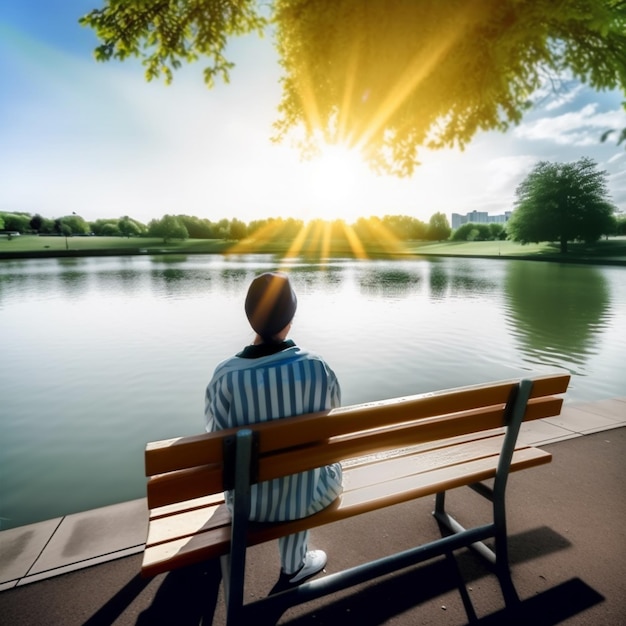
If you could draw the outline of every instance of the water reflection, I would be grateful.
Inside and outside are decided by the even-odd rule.
[[[455,259],[442,261],[431,261],[429,276],[430,298],[436,301],[441,301],[449,297],[468,299],[481,298],[487,294],[496,291],[498,287],[500,266],[491,263],[487,266],[484,262],[478,261],[468,262],[464,260]]]
[[[224,288],[234,287],[238,289],[240,285],[247,282],[250,276],[250,272],[245,269],[228,268],[221,271],[219,275],[221,280],[220,283],[220,287],[226,287]]]
[[[124,267],[113,271],[103,271],[95,273],[85,274],[93,280],[96,287],[99,291],[108,291],[111,293],[117,293],[121,292],[126,295],[131,296],[142,288],[142,284],[146,279],[145,273],[129,268]]]
[[[392,296],[406,295],[415,290],[419,285],[422,279],[421,273],[400,269],[382,268],[378,269],[365,270],[358,278],[358,282],[361,292],[369,295]]]
[[[450,287],[450,291],[455,295],[461,295],[465,297],[478,298],[483,297],[486,293],[495,291],[497,285],[497,281],[477,271],[483,268],[483,264],[479,265],[475,263],[462,262],[453,264],[451,274],[449,279]],[[500,268],[490,261],[489,275]]]
[[[61,289],[64,294],[73,298],[79,297],[85,295],[89,288],[89,283],[90,281],[87,274],[77,269],[74,271],[64,271],[59,274],[58,278]]]
[[[174,254],[170,255],[156,255],[150,257],[150,261],[155,264],[168,264],[185,263],[188,259],[188,255],[179,255]]]
[[[520,344],[523,352],[531,361],[566,367],[570,364],[583,365],[591,355],[597,353],[600,338],[609,323],[610,313],[610,290],[602,273],[592,266],[581,266],[575,267],[551,263],[529,263],[522,261],[509,262],[503,287],[507,304],[505,310],[513,335]]]
[[[440,264],[432,263],[430,270],[429,278],[430,294],[432,299],[437,300],[442,300],[446,295],[448,287],[448,275],[445,269]]]

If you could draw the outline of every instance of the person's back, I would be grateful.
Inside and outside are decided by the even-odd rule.
[[[296,309],[297,301],[287,275],[280,273],[266,273],[256,278],[251,285],[246,300],[246,314],[257,335],[253,344],[218,365],[206,392],[205,414],[207,431],[236,427],[333,408],[340,404],[340,388],[335,374],[320,356],[301,349],[286,338]],[[341,465],[335,464],[253,486],[251,496],[252,505],[250,519],[257,521],[280,521],[308,516],[328,506],[341,492]],[[283,583],[299,583],[323,569],[327,556],[320,550],[307,552],[308,531],[283,538],[279,542]],[[227,504],[232,501],[227,493]]]

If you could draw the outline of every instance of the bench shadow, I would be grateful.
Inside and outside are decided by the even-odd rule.
[[[506,608],[471,623],[480,626],[499,626],[503,624],[518,626],[533,624],[533,626],[553,626],[580,613],[605,600],[602,595],[578,578],[573,578],[565,582],[521,602],[515,608]]]
[[[139,615],[135,624],[142,626],[148,626],[164,624],[182,626],[203,624],[212,624],[214,617],[221,580],[221,572],[219,560],[214,560],[170,572],[164,577],[153,598],[150,606]],[[120,589],[88,619],[84,622],[82,626],[108,626],[116,621],[141,594],[153,580],[137,574]]]
[[[386,578],[378,579],[334,602],[330,601],[324,606],[285,623],[294,626],[310,624],[334,623],[340,617],[342,624],[355,624],[373,626],[384,623],[403,612],[455,589],[460,593],[470,623],[487,624],[522,623],[504,610],[486,618],[477,619],[465,585],[493,573],[487,565],[467,549],[453,555],[444,556]],[[155,593],[150,606],[141,613],[135,623],[139,626],[149,626],[163,624],[182,626],[214,623],[221,582],[221,571],[219,558],[169,572],[163,579]],[[524,619],[535,626],[548,626],[577,613],[601,601],[603,597],[578,579],[573,579],[516,606],[515,615],[524,615]],[[539,527],[509,537],[510,563],[514,565],[567,548],[572,543],[548,527]],[[151,581],[137,574],[102,606],[91,618],[84,622],[84,626],[99,626],[113,623],[134,601]],[[268,625],[276,623],[288,608],[267,614],[261,607],[255,613],[255,623]]]
[[[140,614],[136,623],[138,626],[169,625],[175,624],[181,626],[204,624],[211,625],[213,621],[221,582],[221,571],[219,558],[196,565],[192,565],[170,572],[164,578],[156,593],[150,606]]]
[[[340,623],[344,626],[377,626],[388,622],[402,613],[438,596],[443,591],[428,583],[436,577],[454,576],[443,562],[439,564],[408,573],[368,588],[352,596],[281,623],[285,626],[303,626]],[[508,607],[481,618],[472,611],[468,616],[467,626],[500,626],[504,624],[516,626],[555,626],[603,601],[604,597],[579,578],[573,578],[530,598],[521,601],[513,607]],[[263,616],[255,623],[267,626],[276,623],[276,616]]]
[[[131,579],[104,604],[89,618],[84,622],[82,626],[103,626],[112,624],[119,618],[126,609],[143,591],[150,581],[141,577],[139,573]]]
[[[291,626],[300,626],[339,623],[343,625],[376,626],[386,623],[396,616],[454,590],[459,593],[470,624],[533,623],[533,626],[554,624],[603,600],[601,595],[581,581],[574,579],[541,594],[531,600],[520,602],[489,617],[478,619],[466,586],[486,576],[495,576],[494,572],[484,561],[467,549],[431,560],[400,573],[370,582],[343,598],[280,623]],[[512,565],[544,556],[571,546],[571,542],[548,527],[539,527],[509,537],[510,561]],[[273,626],[290,607],[274,608],[254,613],[258,626]],[[553,602],[557,602],[556,611],[545,609]],[[524,620],[519,621],[517,615],[524,616]],[[576,593],[576,597],[570,597],[569,593]]]

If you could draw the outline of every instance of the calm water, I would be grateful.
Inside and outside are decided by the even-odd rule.
[[[249,280],[258,272],[278,268],[280,260],[267,256],[222,257],[217,256],[38,260],[0,263],[0,522],[3,529],[143,496],[145,485],[142,454],[145,442],[202,431],[204,389],[216,364],[253,340],[242,307]],[[566,401],[583,401],[625,395],[626,313],[626,268],[516,261],[442,258],[432,259],[307,262],[288,262],[300,303],[291,335],[297,343],[323,354],[341,379],[344,405],[515,376],[526,370],[563,367],[574,375]]]

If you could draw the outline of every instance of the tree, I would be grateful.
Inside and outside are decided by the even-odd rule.
[[[615,209],[609,200],[607,188],[607,172],[598,170],[595,162],[589,158],[582,158],[576,162],[564,163],[538,162],[516,191],[516,208],[507,225],[507,230],[511,239],[524,243],[546,241],[559,241],[561,253],[566,253],[568,242],[577,240],[589,243],[597,241],[601,235],[611,233],[615,223],[612,216]]]
[[[69,235],[85,235],[89,233],[90,229],[88,223],[82,217],[77,215],[74,213],[71,215],[65,216],[61,219],[63,225],[69,229]]]
[[[39,229],[39,234],[50,234],[54,232],[54,220],[50,218],[46,218],[44,217],[41,225]]]
[[[427,240],[438,241],[446,240],[450,237],[451,229],[447,217],[442,212],[437,212],[431,216],[428,227],[427,236]]]
[[[464,147],[479,130],[504,130],[517,123],[530,106],[530,96],[547,81],[558,82],[558,76],[571,75],[597,89],[626,89],[626,3],[622,0],[535,0],[523,3],[518,0],[411,0],[391,2],[384,0],[271,0],[266,4],[251,0],[179,0],[172,2],[104,0],[104,6],[83,16],[79,22],[94,29],[101,41],[95,52],[97,60],[142,58],[148,80],[163,77],[168,84],[181,64],[205,57],[204,79],[210,87],[218,76],[227,83],[234,64],[227,58],[229,40],[243,34],[272,32],[280,56],[282,93],[275,139],[280,140],[293,131],[303,131],[302,149],[307,152],[326,142],[339,142],[358,147],[377,170],[410,176],[418,162],[418,148]]]
[[[504,227],[501,223],[493,222],[487,223],[474,223],[470,222],[462,225],[453,232],[451,239],[454,241],[478,241],[501,240],[506,238],[506,233]]]
[[[187,215],[177,215],[177,217],[187,230],[190,238],[201,239],[210,239],[215,238],[216,225],[209,220]]]
[[[143,225],[127,216],[123,216],[118,222],[117,225],[120,235],[130,238],[132,236],[139,236],[145,231],[145,227]]]
[[[400,241],[425,239],[427,231],[427,225],[416,218],[404,215],[385,215],[382,219],[382,224]]]
[[[610,129],[604,132],[601,137],[601,141],[604,142],[616,132],[618,133],[616,143],[619,147],[620,144],[624,143],[624,147],[626,150],[626,127],[620,130],[614,129]],[[626,109],[626,101],[623,104]]]
[[[171,239],[188,239],[188,234],[187,230],[177,217],[170,215],[166,215],[159,220],[152,220],[148,226],[148,235],[152,237],[158,237],[163,238],[164,243]]]
[[[119,229],[119,226],[112,221],[104,222],[99,229],[98,235],[105,237],[116,237],[123,236]]]
[[[2,216],[4,223],[4,230],[9,231],[14,231],[22,233],[22,234],[28,232],[30,228],[30,215],[25,213],[3,213]]]
[[[38,233],[41,229],[43,225],[43,218],[41,215],[37,214],[31,218],[29,224],[32,230]]]
[[[89,223],[90,232],[97,236],[120,236],[121,234],[119,230],[119,220],[110,218],[101,218]]]
[[[506,232],[504,227],[501,223],[493,222],[488,224],[491,237],[491,239],[496,240],[500,239],[502,240],[506,239]]]
[[[247,234],[247,227],[245,223],[237,218],[232,218],[230,225],[230,238],[236,240],[240,240],[245,238]]]

